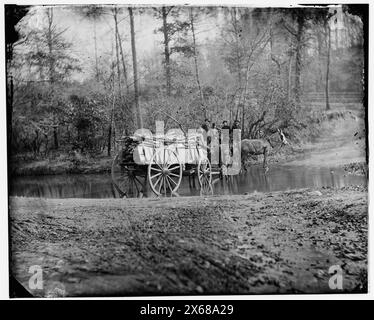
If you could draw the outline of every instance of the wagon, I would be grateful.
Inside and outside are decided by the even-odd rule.
[[[170,136],[157,139],[157,137],[141,137],[137,136],[125,137],[119,140],[119,150],[114,158],[111,172],[113,185],[121,197],[141,197],[146,192],[148,184],[154,194],[158,196],[177,196],[178,192],[183,176],[197,177],[200,194],[205,195],[213,193],[212,184],[212,167],[208,157],[207,149],[203,145],[200,134],[189,135],[187,139],[181,138],[177,136]]]

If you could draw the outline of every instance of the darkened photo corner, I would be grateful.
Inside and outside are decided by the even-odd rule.
[[[368,247],[368,5],[309,5],[288,7],[145,5],[9,5],[5,7],[7,135],[8,156],[10,297],[38,297],[49,298],[72,297],[313,294],[368,293]],[[231,308],[206,306],[189,310],[198,314],[230,314]],[[172,309],[152,309],[150,305],[138,314],[174,313]]]

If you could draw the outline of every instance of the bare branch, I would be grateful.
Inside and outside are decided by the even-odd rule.
[[[283,25],[286,30],[294,36],[296,37],[297,35],[296,31],[290,26],[288,26],[284,21]]]

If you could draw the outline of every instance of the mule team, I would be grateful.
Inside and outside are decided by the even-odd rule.
[[[263,155],[263,167],[266,173],[269,169],[267,163],[267,157],[272,149],[274,153],[279,151],[283,146],[289,144],[282,130],[278,128],[276,132],[272,133],[271,135],[266,138],[262,139],[245,139],[241,140],[241,169],[246,171],[246,165],[249,158],[260,155]],[[227,121],[223,121],[222,125],[219,131],[224,130],[229,130],[230,136],[230,143],[232,146],[233,140],[232,135],[234,130],[241,130],[239,121],[235,120],[233,125],[231,128],[228,124]],[[209,145],[209,133],[211,129],[216,129],[215,124],[210,125],[210,120],[205,118],[204,124],[200,127],[208,134],[207,141]],[[271,137],[277,135],[279,139],[274,141]],[[221,139],[220,142],[221,145]]]

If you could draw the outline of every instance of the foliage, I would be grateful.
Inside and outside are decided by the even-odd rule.
[[[348,92],[362,93],[364,60],[363,24],[362,17],[353,15],[354,8],[340,9],[341,29],[337,27],[337,15],[327,8],[299,8],[295,9],[275,8],[193,7],[170,7],[144,8],[134,8],[135,24],[143,18],[154,21],[155,47],[151,53],[141,53],[133,63],[127,58],[131,51],[128,10],[124,7],[81,6],[71,11],[81,19],[85,19],[92,32],[89,36],[95,51],[95,74],[89,72],[92,61],[84,56],[78,59],[63,27],[53,14],[59,8],[32,7],[16,27],[22,38],[14,47],[11,71],[14,82],[14,91],[12,115],[12,149],[14,153],[32,153],[35,157],[46,156],[56,151],[69,152],[73,149],[83,153],[101,154],[116,146],[116,140],[124,134],[131,135],[137,127],[132,63],[137,65],[140,113],[145,127],[154,130],[155,120],[165,120],[167,129],[178,127],[198,128],[206,116],[219,127],[225,119],[231,124],[236,119],[241,121],[243,138],[265,138],[281,128],[290,139],[298,140],[302,131],[312,135],[318,132],[317,110],[305,110],[308,95],[315,93],[325,96],[328,41],[326,23],[332,24],[332,37],[329,89],[333,93]],[[122,47],[118,49],[113,26],[113,8],[117,8],[118,32]],[[110,26],[101,43],[98,32],[105,24]],[[140,26],[135,26],[135,37],[141,38]],[[164,115],[174,117],[178,123]],[[206,37],[198,36],[205,32]],[[168,42],[166,48],[164,35]]]

